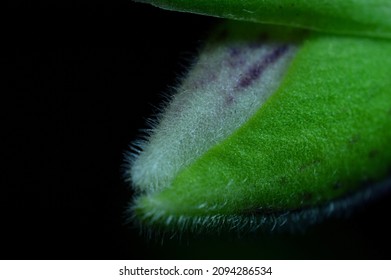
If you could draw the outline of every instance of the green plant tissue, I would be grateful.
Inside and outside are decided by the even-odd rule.
[[[286,224],[290,214],[292,224],[304,219],[315,224],[320,216],[345,209],[359,198],[353,195],[371,187],[367,183],[382,180],[390,173],[391,165],[391,56],[391,19],[389,1],[372,1],[364,6],[364,1],[317,1],[316,5],[309,1],[147,1],[160,7],[279,25],[269,25],[226,20],[215,29],[158,119],[156,124],[145,140],[135,143],[136,151],[129,158],[130,166],[126,175],[138,193],[131,207],[132,217],[142,225],[163,230],[216,230],[238,228],[245,225],[254,229]],[[344,201],[338,205],[329,202]],[[324,209],[315,212],[310,209]]]
[[[387,0],[274,0],[137,0],[137,2],[145,2],[166,9],[178,11],[189,12],[218,17],[262,23],[306,28],[321,31],[344,34],[366,35],[380,37],[391,38],[391,1]]]

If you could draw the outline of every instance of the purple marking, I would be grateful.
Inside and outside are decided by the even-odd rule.
[[[239,81],[238,83],[235,87],[235,89],[244,89],[250,86],[255,80],[259,79],[262,74],[268,66],[276,62],[288,49],[288,45],[283,45],[276,48],[266,55],[260,62],[253,64]]]
[[[243,51],[241,48],[237,47],[231,47],[230,49],[229,47],[228,54],[229,56],[227,62],[229,67],[234,68],[236,68],[244,64],[245,62],[244,56],[243,55]]]
[[[229,56],[233,58],[238,57],[241,53],[241,52],[240,48],[236,47],[230,47],[228,53],[229,51]]]

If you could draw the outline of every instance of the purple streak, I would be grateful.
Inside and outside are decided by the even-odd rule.
[[[260,77],[265,70],[268,66],[274,63],[284,54],[285,54],[288,49],[288,45],[283,45],[274,49],[269,53],[259,62],[252,65],[251,66],[244,75],[239,81],[238,83],[235,87],[235,89],[244,89],[248,87],[255,81],[260,78]]]

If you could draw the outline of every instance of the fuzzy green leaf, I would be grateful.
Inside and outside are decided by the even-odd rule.
[[[391,166],[391,80],[389,76],[391,65],[391,41],[371,38],[307,33],[297,30],[228,21],[215,35],[200,55],[200,59],[189,72],[170,104],[163,113],[157,126],[132,164],[130,175],[142,193],[135,201],[133,209],[136,216],[143,224],[173,229],[193,227],[219,227],[231,221],[249,221],[247,217],[266,216],[272,213],[291,213],[300,209],[317,207],[362,190],[368,180],[377,181],[385,177]],[[262,102],[249,107],[244,100],[251,95],[262,97]],[[261,84],[269,83],[277,79],[274,86],[265,90]],[[248,116],[237,122],[237,117],[248,112]],[[225,133],[219,126],[230,127]],[[286,55],[290,58],[278,65]],[[221,137],[212,138],[222,132]]]

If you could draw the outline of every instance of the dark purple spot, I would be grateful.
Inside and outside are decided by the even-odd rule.
[[[288,49],[288,45],[283,45],[274,49],[269,53],[265,56],[263,58],[261,61],[250,66],[250,67],[244,75],[239,81],[235,88],[236,89],[244,89],[250,86],[253,82],[259,78],[268,66],[276,62]]]
[[[244,64],[245,60],[243,55],[243,51],[238,47],[230,47],[228,51],[228,56],[229,56],[227,61],[229,66],[232,68],[236,68]]]
[[[230,47],[228,53],[229,51],[229,56],[234,58],[235,57],[236,57],[241,54],[241,50],[237,47]]]

